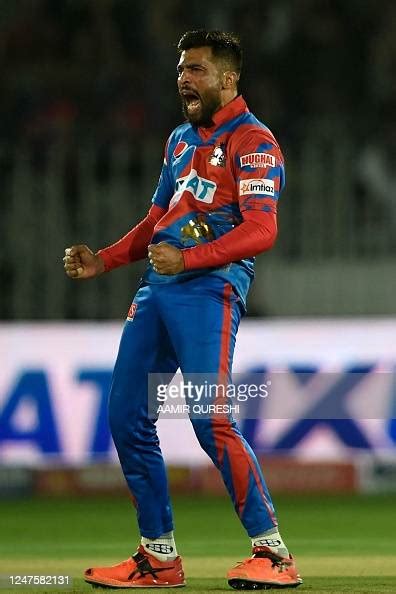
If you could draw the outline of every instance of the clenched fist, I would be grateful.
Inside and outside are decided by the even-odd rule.
[[[77,245],[65,249],[65,256],[63,259],[65,272],[70,278],[77,279],[87,279],[95,277],[101,274],[105,271],[104,263],[101,257],[95,254],[85,245]]]
[[[180,273],[184,270],[184,262],[181,250],[165,242],[161,242],[157,244],[148,245],[148,256],[151,264],[153,265],[153,269],[159,274],[172,275]]]

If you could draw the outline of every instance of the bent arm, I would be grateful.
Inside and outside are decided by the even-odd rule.
[[[162,217],[167,210],[155,204],[151,206],[148,213],[144,219],[134,227],[123,237],[115,243],[98,251],[97,255],[101,257],[104,262],[105,271],[109,271],[118,267],[147,257],[147,248],[150,243],[155,225]]]
[[[243,221],[240,225],[221,237],[211,242],[194,247],[183,249],[182,252],[185,270],[191,270],[196,268],[213,267],[223,266],[229,263],[256,256],[260,253],[270,249],[274,244],[277,234],[277,228],[276,215],[274,212],[256,211],[252,210],[243,212]]]

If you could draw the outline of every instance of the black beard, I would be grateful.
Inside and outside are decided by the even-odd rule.
[[[215,112],[220,108],[221,104],[219,99],[215,97],[211,97],[203,100],[201,96],[201,113],[199,117],[191,117],[188,112],[187,107],[187,103],[182,96],[182,109],[184,117],[194,126],[203,127],[207,128],[213,126],[213,121],[212,119]]]

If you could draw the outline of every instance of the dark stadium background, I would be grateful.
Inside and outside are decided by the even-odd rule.
[[[251,292],[250,315],[374,314],[395,312],[393,261],[396,249],[395,230],[396,218],[394,172],[396,133],[395,31],[396,9],[394,1],[352,0],[281,0],[277,2],[200,2],[125,0],[2,0],[0,6],[1,48],[0,145],[1,229],[0,276],[2,284],[0,314],[3,319],[119,318],[128,303],[139,273],[135,266],[76,290],[64,275],[58,259],[69,242],[84,241],[96,249],[118,238],[134,221],[145,214],[159,173],[165,139],[181,118],[180,102],[176,92],[176,43],[186,28],[217,27],[238,32],[246,52],[241,88],[253,112],[271,127],[283,147],[287,164],[287,186],[280,203],[280,238],[273,254],[258,262],[259,280]],[[281,280],[286,276],[294,297],[292,301]],[[310,281],[313,274],[317,285],[326,290],[318,292]],[[91,299],[99,290],[105,299]]]
[[[369,441],[368,446],[348,441],[348,429],[337,423],[330,425],[329,451],[276,450],[272,443],[258,451],[278,505],[283,531],[298,559],[309,591],[316,592],[394,592],[396,559],[394,513],[396,486],[396,387],[395,375],[396,283],[396,3],[392,0],[274,0],[270,1],[92,0],[0,0],[0,424],[0,558],[0,577],[11,572],[68,573],[75,577],[75,592],[86,591],[80,575],[86,564],[115,562],[132,552],[138,537],[119,467],[98,453],[108,434],[99,433],[85,463],[66,460],[10,437],[8,431],[19,424],[19,411],[10,412],[11,401],[26,406],[20,416],[31,420],[35,402],[40,411],[48,392],[52,400],[73,351],[86,331],[101,338],[86,342],[106,369],[94,377],[83,370],[78,378],[87,392],[93,381],[102,394],[101,423],[105,418],[105,390],[111,373],[105,338],[117,336],[145,264],[133,265],[88,283],[74,283],[63,274],[62,259],[65,246],[83,242],[96,249],[115,241],[146,213],[159,174],[166,137],[182,118],[176,87],[176,43],[184,31],[203,27],[235,31],[243,41],[244,61],[241,89],[252,111],[274,131],[286,157],[287,185],[279,203],[279,238],[274,251],[258,258],[245,329],[244,360],[263,344],[263,366],[272,349],[271,332],[277,345],[286,345],[283,355],[291,364],[310,346],[313,363],[322,358],[331,364],[376,366],[390,377],[389,407],[377,424],[355,421]],[[247,554],[247,546],[214,469],[185,462],[170,467],[170,479],[175,499],[181,552],[186,556],[193,592],[222,591],[226,566]],[[191,530],[199,531],[206,524],[208,536],[192,541]],[[57,416],[68,407],[58,397],[53,407]],[[67,414],[66,428],[76,421],[72,408]],[[48,360],[39,369],[37,356],[44,351]],[[245,424],[246,435],[252,435],[252,424]]]

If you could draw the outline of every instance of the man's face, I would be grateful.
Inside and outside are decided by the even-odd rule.
[[[178,88],[182,101],[183,113],[190,123],[199,126],[208,126],[212,125],[212,116],[222,105],[221,91],[222,87],[221,78],[222,74],[219,70],[219,65],[213,57],[211,48],[206,46],[205,47],[193,48],[182,52],[180,58],[177,68],[178,72]]]

